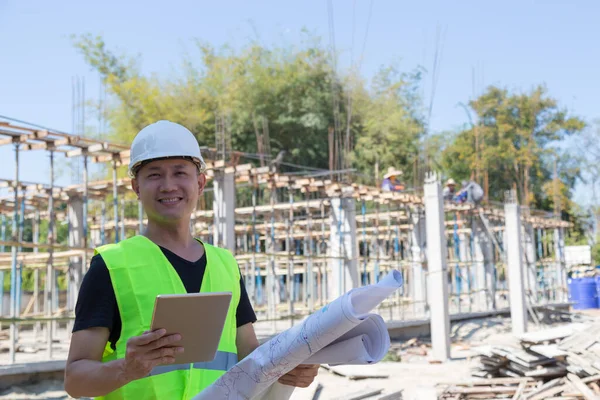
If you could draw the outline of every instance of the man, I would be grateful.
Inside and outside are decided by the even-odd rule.
[[[455,181],[451,178],[446,182],[446,185],[443,190],[443,199],[446,201],[451,201],[453,200],[456,193],[456,185]]]
[[[106,399],[187,399],[196,395],[259,345],[253,327],[256,317],[245,289],[237,263],[230,252],[202,242],[191,235],[189,227],[191,215],[206,184],[205,166],[197,140],[189,130],[182,126],[168,121],[160,121],[143,128],[134,139],[131,147],[129,170],[133,188],[148,217],[146,233],[119,242],[97,248],[82,283],[75,311],[76,315],[65,373],[65,388],[71,397],[94,397]],[[172,365],[175,354],[185,350],[178,346],[179,334],[165,335],[164,330],[149,331],[154,301],[157,294],[229,291],[233,296],[217,352],[226,355],[200,367],[193,364]],[[279,380],[284,384],[306,388],[315,378],[319,365],[299,366]]]
[[[461,193],[465,193],[465,201],[472,204],[479,205],[483,199],[484,195],[483,188],[476,182],[472,178],[468,181],[463,181],[462,186]]]
[[[399,192],[404,190],[404,186],[401,182],[399,177],[402,176],[403,172],[399,170],[397,170],[393,167],[389,167],[384,177],[382,184],[382,191],[390,191]]]

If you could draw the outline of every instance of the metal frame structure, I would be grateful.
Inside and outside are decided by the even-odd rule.
[[[385,192],[378,188],[359,184],[347,184],[314,177],[278,173],[272,166],[256,167],[251,164],[232,165],[222,160],[207,160],[207,178],[214,182],[229,173],[235,185],[234,214],[228,217],[235,237],[227,245],[234,253],[260,320],[270,322],[275,331],[280,320],[294,321],[324,305],[334,294],[348,290],[345,279],[337,279],[351,269],[355,270],[357,279],[353,286],[365,285],[376,281],[390,269],[399,269],[406,285],[380,307],[388,320],[422,319],[428,316],[427,274],[428,270],[424,232],[425,203],[422,197],[414,194]],[[27,336],[37,340],[42,333],[47,358],[51,360],[56,337],[68,337],[75,307],[77,292],[94,247],[141,233],[146,223],[141,205],[131,194],[129,178],[122,178],[119,169],[128,163],[129,153],[127,146],[46,130],[34,129],[0,122],[0,144],[14,146],[16,171],[14,180],[0,180],[0,186],[9,190],[11,196],[0,199],[1,226],[0,249],[0,283],[10,274],[9,313],[3,311],[4,287],[0,292],[0,328],[8,327],[9,335],[4,339],[0,330],[0,341],[9,347],[8,363],[16,363],[19,346]],[[444,204],[450,293],[449,304],[452,313],[492,310],[507,306],[504,243],[504,210],[496,206],[479,206]],[[561,256],[561,239],[570,223],[529,212],[521,218],[524,229],[534,233],[523,245],[529,257],[527,263],[533,275],[528,286],[528,299],[533,304],[566,301],[566,282],[560,279],[565,264]],[[41,150],[49,153],[50,184],[20,182],[19,152]],[[213,243],[220,225],[216,224],[214,206],[208,203],[214,194],[208,187],[192,218],[191,231],[207,243]],[[54,185],[56,155],[83,157],[83,183],[64,187]],[[88,169],[89,162],[107,164],[112,170],[112,180],[89,181]],[[33,270],[33,293],[23,293],[23,272]],[[57,238],[57,224],[66,224],[67,232],[63,238]],[[25,226],[31,226],[32,241],[23,241]],[[41,240],[43,224],[47,230],[45,240]]]

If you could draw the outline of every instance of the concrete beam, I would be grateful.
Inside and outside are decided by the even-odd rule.
[[[428,292],[431,320],[431,332],[433,356],[436,360],[445,361],[450,358],[450,330],[448,284],[447,251],[444,220],[445,216],[444,211],[441,185],[436,173],[431,173],[426,178],[424,188],[424,195],[427,231],[427,253],[429,274],[428,281]]]

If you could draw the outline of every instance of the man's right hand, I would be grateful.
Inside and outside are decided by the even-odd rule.
[[[139,336],[132,337],[127,341],[126,354],[123,360],[122,372],[122,376],[125,382],[130,382],[147,376],[153,368],[159,365],[170,364],[175,361],[175,356],[183,352],[183,347],[174,345],[181,340],[181,334],[174,334],[166,336],[166,329],[159,329],[154,331],[147,331]]]

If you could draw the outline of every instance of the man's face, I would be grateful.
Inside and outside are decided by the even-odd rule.
[[[206,181],[204,174],[199,174],[196,165],[187,160],[179,159],[166,159],[153,161],[141,167],[137,173],[136,178],[132,180],[132,187],[138,196],[150,220],[166,223],[189,219],[197,203],[198,198],[204,188]]]

